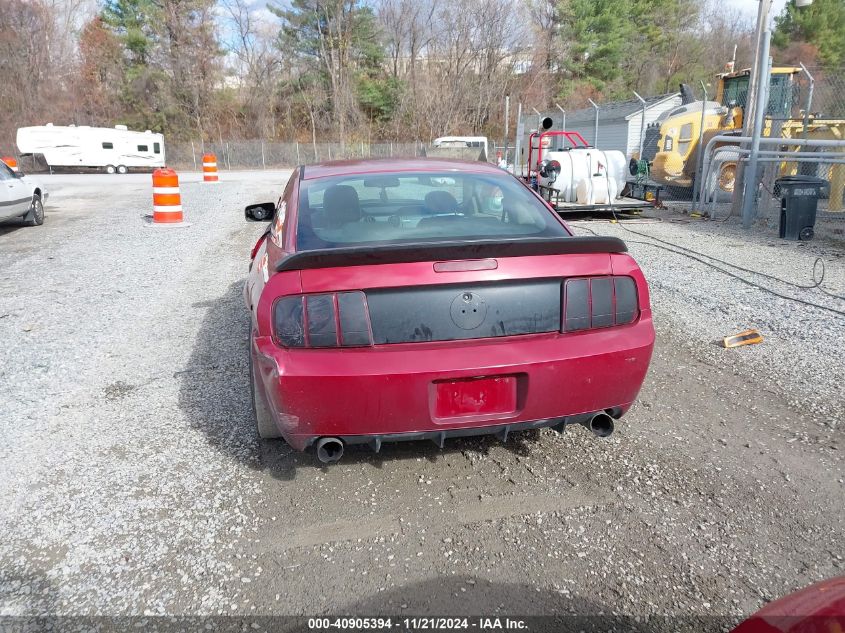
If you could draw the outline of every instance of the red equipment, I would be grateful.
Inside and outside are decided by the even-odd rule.
[[[591,147],[579,132],[573,131],[558,130],[552,131],[534,132],[530,134],[529,139],[528,166],[528,172],[527,176],[531,177],[532,171],[536,172],[538,166],[542,160],[543,142],[545,138],[557,137],[561,136],[565,138],[573,148],[577,148],[581,147],[586,148]],[[534,138],[538,139],[537,155],[537,159],[533,161],[534,142]]]

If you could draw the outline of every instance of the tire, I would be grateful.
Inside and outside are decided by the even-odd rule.
[[[24,217],[24,221],[27,226],[39,226],[43,224],[45,215],[43,204],[39,195],[34,194],[29,212]]]
[[[249,356],[249,372],[250,386],[253,416],[257,433],[261,439],[279,439],[281,435],[265,402],[259,395],[260,388],[256,384],[257,377],[255,375],[251,350]]]
[[[726,160],[721,163],[718,172],[712,174],[708,189],[713,192],[708,197],[707,202],[714,201],[718,203],[730,203],[733,199],[733,195],[736,184],[736,180],[737,164],[736,160]],[[733,152],[738,155],[739,150],[739,146],[731,145],[727,145],[718,147],[714,156],[718,156],[719,152],[726,153]]]
[[[116,170],[115,166],[111,165],[107,165],[104,169],[106,174],[115,174]]]
[[[127,167],[123,165],[119,165],[117,168],[117,173],[122,174],[126,174],[128,171]]]

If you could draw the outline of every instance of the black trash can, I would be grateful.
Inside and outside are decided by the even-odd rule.
[[[809,240],[813,238],[816,218],[818,201],[822,188],[827,184],[826,180],[812,176],[798,175],[778,178],[775,183],[781,198],[781,205],[779,231],[779,237],[788,240]]]

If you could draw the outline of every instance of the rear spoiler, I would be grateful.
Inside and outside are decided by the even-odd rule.
[[[390,264],[426,261],[465,260],[485,258],[572,254],[625,253],[628,249],[620,238],[603,236],[573,236],[558,238],[529,238],[506,240],[484,240],[399,244],[394,245],[323,249],[297,252],[282,260],[276,266],[276,272],[299,270],[354,266]]]

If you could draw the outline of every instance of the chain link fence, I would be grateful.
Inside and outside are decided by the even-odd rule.
[[[802,70],[798,72],[775,68],[770,83],[769,99],[762,133],[763,139],[783,139],[782,144],[764,140],[760,147],[758,175],[745,174],[745,178],[755,178],[749,190],[757,196],[757,219],[764,222],[777,223],[781,205],[781,189],[777,179],[789,176],[811,177],[821,180],[819,210],[839,213],[845,209],[845,117],[845,77],[840,73]],[[737,189],[743,185],[737,178],[748,161],[748,144],[718,141],[709,157],[704,155],[704,163],[712,157],[712,169],[694,174],[702,180],[699,203],[711,216],[726,217],[736,206],[729,206]],[[747,77],[733,81],[726,80],[721,105],[742,115],[747,94]],[[668,199],[691,201],[690,192],[668,187]],[[737,121],[736,128],[739,136],[741,121]]]
[[[667,202],[693,203],[721,217],[731,212],[734,192],[743,186],[740,180],[748,160],[749,144],[728,138],[710,142],[714,136],[741,136],[748,97],[750,73],[741,71],[725,75],[709,86],[685,87],[680,94],[649,97],[635,93],[638,100],[597,102],[578,110],[555,104],[557,108],[523,115],[521,147],[526,148],[529,134],[537,129],[544,117],[552,117],[554,130],[578,131],[590,145],[602,150],[620,150],[631,163],[627,180],[638,185],[646,182],[663,187],[661,198]],[[765,220],[780,215],[780,190],[777,179],[786,176],[807,176],[822,179],[820,209],[836,212],[845,210],[845,145],[845,121],[845,69],[838,71],[775,65],[770,76],[769,93],[762,136],[769,139],[783,139],[782,144],[764,140],[760,148],[760,168],[751,189],[758,197],[758,218]],[[523,148],[521,161],[526,162],[528,153]]]
[[[423,146],[420,142],[336,143],[321,142],[317,143],[278,142],[255,140],[222,141],[214,142],[186,141],[168,143],[166,149],[167,165],[179,170],[201,170],[203,154],[209,152],[215,154],[219,169],[238,170],[271,169],[286,168],[332,160],[347,159],[399,157],[414,157],[420,155]]]

